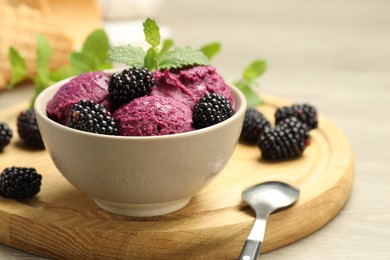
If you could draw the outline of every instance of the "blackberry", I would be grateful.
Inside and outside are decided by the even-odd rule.
[[[308,126],[308,130],[311,130],[317,128],[318,126],[317,111],[315,107],[311,105],[307,104],[303,103],[305,104],[293,104],[292,106],[288,106],[282,107],[278,109],[277,110],[275,114],[275,123],[277,124],[284,119],[290,117],[294,116],[295,117],[304,123]]]
[[[69,120],[67,125],[72,128],[84,131],[89,132],[108,135],[118,135],[118,130],[117,125],[115,121],[112,117],[110,112],[102,105],[98,104],[91,100],[82,100],[75,104],[71,107]]]
[[[195,129],[199,129],[214,125],[223,121],[229,118],[233,115],[233,110],[231,105],[229,101],[223,96],[214,93],[210,93],[203,96],[195,105],[193,111],[193,126]]]
[[[114,102],[118,105],[122,104],[127,103],[136,98],[146,95],[150,93],[155,83],[155,80],[151,72],[145,68],[140,68],[132,67],[124,70],[120,73],[115,73],[111,75],[108,85],[108,89],[110,96]]]
[[[294,117],[289,117],[279,122],[276,126],[277,127],[285,129],[289,129],[299,134],[303,137],[304,137],[305,142],[309,142],[308,141],[310,137],[309,134],[309,130],[306,124],[299,120],[298,118]]]
[[[7,123],[3,122],[1,123],[0,124],[0,152],[2,152],[5,146],[7,146],[10,142],[11,139],[13,135],[12,129],[9,127]]]
[[[301,122],[297,119],[293,117],[286,119],[282,121],[277,125],[273,128],[266,128],[260,136],[258,145],[261,151],[262,158],[272,161],[282,160],[287,159],[291,159],[300,156],[303,152],[308,144],[308,131],[306,125]]]
[[[240,141],[241,140],[245,142],[253,144],[257,143],[258,140],[262,131],[267,127],[271,127],[271,124],[265,117],[261,112],[254,108],[249,107],[246,109],[244,121],[240,137]]]
[[[36,148],[43,149],[44,145],[38,126],[34,110],[32,108],[22,112],[18,115],[17,122],[17,130],[20,137],[28,146]]]
[[[0,175],[0,195],[6,198],[17,199],[31,197],[37,194],[40,190],[42,176],[35,171],[37,170],[33,168],[17,167],[11,167],[3,170],[3,171]]]

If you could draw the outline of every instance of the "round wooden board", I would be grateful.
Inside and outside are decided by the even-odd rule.
[[[63,178],[55,167],[46,151],[37,151],[26,148],[17,136],[15,122],[18,112],[25,108],[26,104],[19,104],[0,112],[0,121],[7,121],[14,130],[14,138],[0,156],[0,170],[13,165],[18,166],[35,167],[43,176],[43,182],[40,193],[34,198],[18,201],[0,198],[0,243],[44,257],[67,259],[236,259],[254,222],[254,215],[249,207],[241,201],[241,193],[245,188],[264,181],[275,180],[283,181],[299,187],[301,195],[298,201],[290,208],[273,214],[269,217],[262,252],[273,250],[298,240],[316,231],[332,219],[342,208],[348,199],[352,186],[354,171],[354,163],[350,144],[340,129],[326,117],[319,115],[319,128],[311,131],[311,144],[300,158],[284,162],[271,163],[261,160],[259,149],[255,146],[238,144],[231,160],[218,178],[192,199],[188,206],[176,212],[163,216],[147,218],[135,218],[116,215],[104,211],[97,207],[93,201],[75,189]],[[276,107],[291,104],[286,101],[275,97],[263,95],[267,103],[258,108],[271,120]]]

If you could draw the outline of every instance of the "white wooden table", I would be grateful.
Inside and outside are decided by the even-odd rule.
[[[297,102],[309,102],[316,106],[319,111],[337,123],[350,139],[356,159],[356,175],[350,200],[338,216],[323,228],[311,235],[286,247],[262,255],[262,259],[390,259],[390,109],[390,0],[346,0],[342,1],[334,0],[325,1],[317,0],[282,0],[208,1],[204,0],[190,1],[171,0],[163,2],[159,14],[154,17],[159,23],[169,27],[177,44],[198,47],[207,42],[215,40],[220,41],[223,47],[222,51],[215,59],[213,64],[229,82],[239,78],[241,70],[254,58],[265,58],[268,62],[269,68],[261,81],[261,91]],[[13,91],[0,94],[0,109],[13,102],[29,98],[32,91],[31,86],[23,86]],[[42,259],[22,252],[0,245],[0,259]]]

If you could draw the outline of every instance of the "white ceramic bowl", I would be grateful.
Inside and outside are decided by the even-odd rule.
[[[192,197],[218,176],[230,158],[236,146],[241,130],[246,108],[246,100],[242,93],[235,87],[230,87],[235,101],[235,114],[230,118],[214,126],[190,132],[164,136],[134,137],[100,135],[76,130],[62,125],[48,118],[46,112],[46,104],[60,87],[70,79],[66,79],[49,87],[39,94],[35,102],[35,111],[39,127],[45,146],[58,170],[72,185],[95,200],[98,206],[112,213],[131,216],[152,216],[166,214],[177,210],[187,205]]]

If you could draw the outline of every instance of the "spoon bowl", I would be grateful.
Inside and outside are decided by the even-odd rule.
[[[267,219],[270,214],[276,210],[285,208],[292,205],[299,198],[300,190],[286,183],[275,181],[271,181],[269,182],[261,183],[245,190],[242,194],[242,199],[256,212],[256,219],[253,227],[240,254],[239,260],[251,260],[258,259],[263,241]]]
[[[269,182],[261,183],[247,189],[242,193],[242,199],[256,212],[262,210],[266,210],[270,213],[277,209],[280,209],[289,206],[294,203],[297,199],[300,193],[298,189],[287,184],[282,182],[272,181]]]

